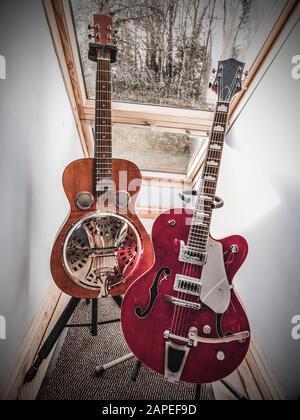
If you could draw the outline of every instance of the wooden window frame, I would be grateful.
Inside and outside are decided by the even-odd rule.
[[[93,134],[90,126],[94,119],[94,103],[87,98],[73,23],[69,0],[43,0],[54,44],[69,97],[85,157],[93,157]],[[113,102],[112,107],[113,124],[143,127],[153,126],[164,130],[192,135],[209,136],[213,119],[213,112],[188,109],[181,109],[148,105],[142,105],[127,103]],[[230,129],[250,96],[253,89],[259,82],[262,70],[275,44],[280,37],[290,18],[299,3],[299,0],[288,0],[280,16],[266,40],[260,52],[249,71],[244,89],[235,99],[231,108],[229,125]],[[199,178],[205,155],[201,148],[192,162],[188,170],[187,176],[194,185]]]

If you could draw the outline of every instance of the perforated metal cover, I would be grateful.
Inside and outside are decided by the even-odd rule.
[[[99,290],[99,295],[103,297],[107,296],[111,287],[125,282],[128,278],[136,269],[142,254],[142,245],[140,236],[135,226],[125,217],[117,214],[96,212],[80,220],[71,228],[66,237],[63,248],[63,261],[65,269],[70,278],[77,284],[89,290]]]

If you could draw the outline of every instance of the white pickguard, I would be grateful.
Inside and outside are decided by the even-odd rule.
[[[203,268],[201,279],[202,288],[200,297],[202,302],[216,313],[221,314],[225,313],[229,306],[231,299],[231,288],[227,276],[224,263],[223,249],[222,244],[210,238],[208,244],[208,254],[207,261]]]

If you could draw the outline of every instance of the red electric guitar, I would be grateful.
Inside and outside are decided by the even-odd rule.
[[[215,200],[221,159],[228,122],[230,104],[233,98],[242,88],[243,63],[230,59],[219,63],[216,79],[212,86],[213,91],[218,94],[218,101],[201,183],[194,212],[181,209],[171,210],[159,217],[153,227],[153,238],[156,260],[152,268],[132,285],[125,296],[122,308],[122,326],[127,343],[137,358],[144,364],[164,376],[169,382],[210,383],[225,378],[239,366],[246,356],[250,342],[250,329],[248,320],[242,305],[234,290],[233,278],[247,257],[248,248],[246,240],[238,235],[221,240],[215,240],[210,235],[210,229],[213,207]]]

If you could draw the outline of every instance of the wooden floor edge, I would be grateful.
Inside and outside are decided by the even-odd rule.
[[[238,372],[246,390],[250,400],[260,400],[273,401],[288,400],[279,382],[273,374],[262,352],[257,344],[256,340],[252,337],[250,348],[245,360],[238,370]]]
[[[288,400],[288,399],[279,381],[275,376],[272,371],[263,353],[254,337],[251,342],[250,348],[246,359],[250,370],[252,374],[256,381],[258,387],[262,395],[264,400],[280,400],[284,401]]]
[[[0,400],[17,400],[20,391],[23,385],[25,376],[35,359],[39,349],[45,337],[46,332],[55,312],[62,293],[54,284],[51,284],[36,313],[29,328],[22,341],[13,363],[9,380],[3,390]]]

